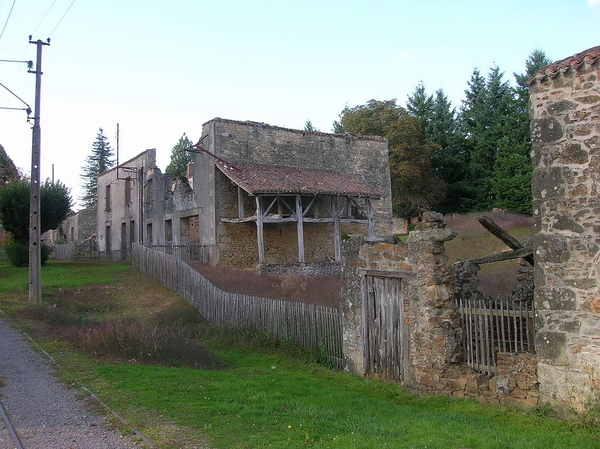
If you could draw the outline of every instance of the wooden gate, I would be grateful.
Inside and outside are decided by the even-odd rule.
[[[363,323],[365,371],[369,375],[374,375],[391,380],[402,381],[404,377],[404,360],[407,354],[406,348],[407,340],[404,325],[404,296],[402,290],[402,279],[395,277],[390,277],[371,275],[366,275],[364,279],[365,285],[363,303]]]

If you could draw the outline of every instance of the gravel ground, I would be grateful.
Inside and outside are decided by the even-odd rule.
[[[105,418],[94,415],[84,401],[77,399],[77,391],[68,388],[55,379],[53,369],[44,357],[30,348],[20,333],[13,329],[6,319],[0,316],[0,378],[4,384],[0,391],[0,400],[19,438],[24,449],[130,449],[148,447],[147,445],[136,445],[131,437],[122,437],[116,432],[106,428]],[[4,420],[0,418],[0,449],[13,449],[17,447],[13,442]]]

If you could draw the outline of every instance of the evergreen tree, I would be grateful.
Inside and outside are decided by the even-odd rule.
[[[319,131],[312,123],[310,119],[307,119],[305,123],[304,130],[310,132],[319,132]]]
[[[406,109],[408,113],[419,120],[422,132],[426,141],[432,141],[432,134],[430,128],[432,126],[434,118],[433,116],[434,100],[432,95],[427,95],[424,84],[420,82],[415,89],[415,92],[407,99]]]
[[[551,63],[542,50],[534,50],[525,62],[525,72],[521,74],[514,74],[517,85],[515,92],[514,112],[510,123],[511,133],[501,140],[500,147],[494,166],[494,177],[491,183],[491,192],[495,201],[494,206],[520,213],[530,214],[532,209],[531,180],[532,169],[530,154],[531,150],[530,129],[530,120],[528,111],[529,97],[529,89],[526,83],[536,72]]]
[[[193,143],[184,133],[172,150],[170,162],[168,166],[166,167],[165,172],[172,175],[173,178],[184,178],[187,174],[187,166],[194,161],[194,153],[184,151],[192,147]]]
[[[515,129],[517,108],[514,89],[503,78],[503,74],[498,67],[492,67],[488,75],[487,80],[482,77],[477,69],[473,73],[469,84],[469,88],[465,93],[466,98],[463,102],[459,119],[460,129],[463,139],[466,171],[464,181],[461,204],[464,210],[488,210],[496,205],[492,189],[496,160],[502,146],[510,147],[519,142],[518,134]]]
[[[97,178],[99,174],[103,173],[113,167],[115,163],[114,157],[114,153],[107,138],[104,134],[102,128],[100,128],[95,141],[92,144],[92,153],[86,157],[86,165],[82,167],[83,173],[81,176],[83,183],[82,187],[84,191],[80,198],[85,208],[94,206],[97,202]]]
[[[431,147],[431,164],[437,175],[447,184],[446,199],[437,206],[437,210],[445,213],[457,210],[460,206],[459,197],[456,193],[456,183],[461,181],[464,176],[464,164],[461,152],[459,151],[461,147],[459,137],[456,133],[457,125],[456,112],[442,89],[438,89],[434,95],[427,95],[424,85],[420,82],[413,95],[408,97],[407,107],[408,113],[420,120],[424,142]]]

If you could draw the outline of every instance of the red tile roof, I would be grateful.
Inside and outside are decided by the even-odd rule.
[[[354,181],[349,177],[334,171],[327,170],[305,169],[277,166],[272,166],[244,163],[226,163],[216,160],[215,165],[232,181],[250,194],[292,194],[315,195],[320,194],[371,197],[381,197],[381,193],[364,184]]]
[[[526,82],[530,85],[537,81],[539,82],[544,81],[548,78],[552,79],[558,75],[558,74],[565,73],[570,70],[574,70],[576,71],[585,63],[589,65],[594,64],[600,57],[600,46],[596,46],[559,61],[553,63],[540,70],[531,78]]]

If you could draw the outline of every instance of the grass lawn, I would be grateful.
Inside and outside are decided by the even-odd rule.
[[[299,448],[303,447],[326,448],[589,448],[600,447],[600,432],[596,426],[578,421],[563,421],[553,418],[548,410],[525,412],[481,405],[471,400],[416,395],[395,384],[334,371],[320,364],[315,356],[290,344],[278,343],[267,336],[212,328],[180,297],[124,265],[51,262],[42,269],[44,301],[73,314],[81,321],[90,313],[95,320],[121,318],[160,327],[185,327],[225,365],[213,370],[142,364],[138,359],[120,360],[105,354],[101,359],[76,350],[77,344],[63,341],[64,328],[50,322],[36,320],[27,301],[27,270],[0,265],[0,307],[14,323],[36,337],[42,346],[70,373],[161,448]]]

